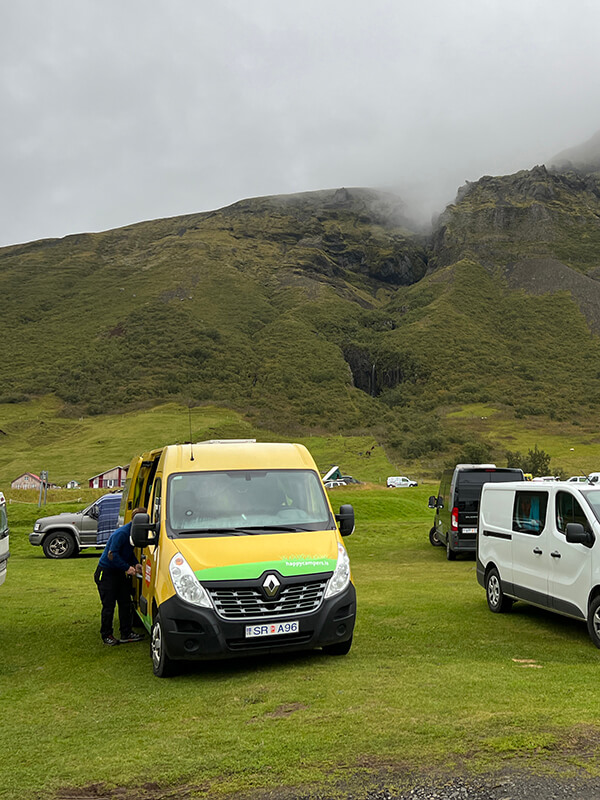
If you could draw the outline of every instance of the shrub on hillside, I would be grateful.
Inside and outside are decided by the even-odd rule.
[[[524,473],[529,473],[535,477],[550,474],[550,466],[551,458],[549,454],[542,450],[535,444],[534,448],[529,450],[526,455],[522,455],[519,451],[507,451],[506,455],[508,467],[518,468],[522,469]]]

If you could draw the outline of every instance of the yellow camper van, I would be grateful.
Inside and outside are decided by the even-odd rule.
[[[149,512],[134,515],[131,533],[143,571],[135,581],[134,598],[137,612],[151,636],[151,654],[154,673],[161,678],[172,673],[180,660],[214,659],[320,648],[331,655],[344,655],[350,650],[356,614],[356,597],[343,538],[354,530],[354,511],[351,505],[342,505],[338,514],[333,513],[314,461],[305,446],[297,444],[262,444],[246,439],[167,446],[132,459],[122,505],[123,522],[129,522],[133,509],[142,506]]]

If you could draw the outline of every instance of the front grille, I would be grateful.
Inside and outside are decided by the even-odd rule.
[[[278,617],[279,616],[308,614],[318,609],[322,602],[327,584],[327,579],[306,583],[295,583],[282,587],[276,599],[266,599],[262,592],[259,588],[246,587],[232,588],[207,588],[217,613],[221,618],[229,620],[243,620]]]
[[[227,640],[227,646],[232,650],[258,650],[266,648],[270,649],[280,646],[298,646],[308,643],[313,635],[313,631],[305,633],[292,635],[259,637],[247,639],[235,639]]]

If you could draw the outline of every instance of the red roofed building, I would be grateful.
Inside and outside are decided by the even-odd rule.
[[[26,472],[19,476],[11,482],[11,489],[39,489],[41,485],[41,479],[38,475],[28,472]]]
[[[128,467],[116,466],[104,472],[94,476],[89,479],[89,488],[118,488],[126,486],[125,485]]]

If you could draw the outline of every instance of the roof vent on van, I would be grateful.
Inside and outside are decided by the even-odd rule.
[[[256,443],[256,439],[227,439],[225,440],[214,439],[210,440],[205,440],[194,444],[235,444],[252,443]]]

